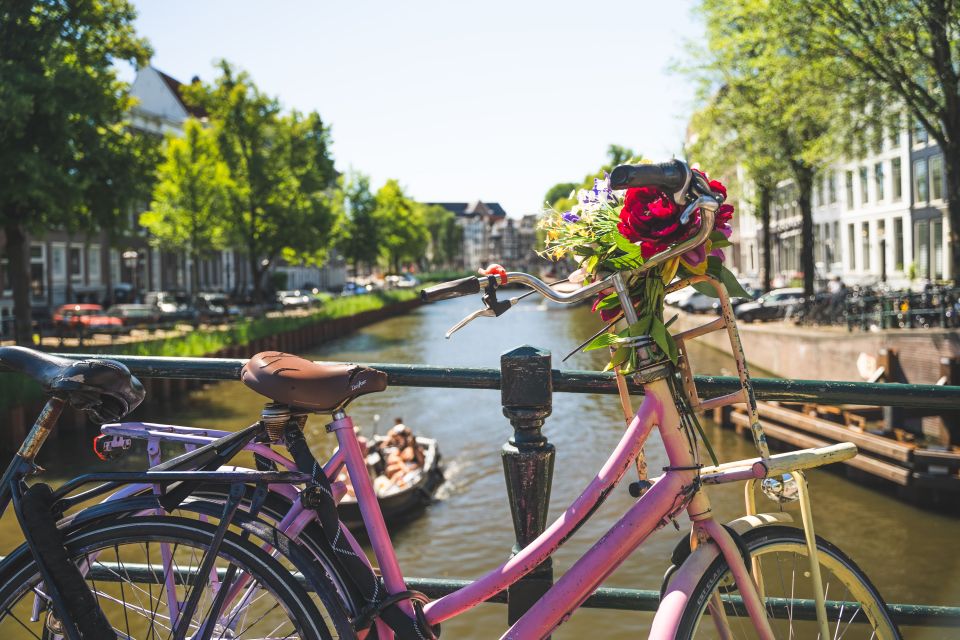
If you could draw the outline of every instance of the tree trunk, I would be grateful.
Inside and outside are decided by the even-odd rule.
[[[13,293],[14,307],[14,337],[17,345],[33,346],[32,325],[30,297],[29,258],[28,244],[26,235],[19,223],[9,222],[4,228],[6,239],[6,252],[8,260],[8,272]],[[6,219],[10,220],[18,217],[8,215]]]
[[[956,148],[944,149],[943,155],[945,163],[945,187],[950,228],[949,239],[951,258],[951,277],[956,286],[960,281],[960,143]]]
[[[199,262],[200,258],[198,253],[191,252],[191,268],[190,272],[191,284],[191,295],[196,296],[199,292],[199,269],[200,267]]]
[[[259,259],[251,248],[250,252],[248,256],[250,267],[251,281],[254,303],[259,304],[263,302],[262,279],[262,273]]]
[[[771,290],[771,268],[772,268],[770,227],[771,215],[770,209],[772,198],[772,188],[767,185],[759,185],[759,211],[761,220],[762,246],[762,289],[765,293]]]
[[[801,268],[803,272],[804,294],[809,297],[814,294],[815,274],[813,239],[812,202],[812,190],[814,173],[811,167],[804,163],[798,163],[794,169],[795,178],[799,191],[798,202],[801,212],[801,234],[802,242],[800,260]]]

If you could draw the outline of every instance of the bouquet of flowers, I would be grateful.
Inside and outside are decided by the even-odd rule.
[[[581,189],[577,195],[577,203],[567,212],[550,211],[541,219],[539,227],[546,232],[545,248],[541,255],[558,261],[571,256],[580,266],[571,276],[571,281],[589,283],[617,271],[637,269],[653,256],[667,250],[694,235],[699,227],[700,211],[696,210],[684,225],[680,219],[685,206],[676,204],[668,194],[652,187],[632,188],[625,191],[612,191],[606,176],[595,180],[593,190]],[[665,287],[676,277],[683,278],[708,273],[721,281],[732,296],[746,295],[734,276],[723,264],[724,255],[721,249],[730,245],[732,205],[722,203],[716,213],[714,228],[705,244],[659,265],[640,275],[634,274],[627,283],[639,320],[617,333],[609,332],[602,333],[585,346],[585,350],[610,347],[614,350],[606,371],[618,366],[623,374],[636,370],[636,351],[627,345],[634,338],[648,334],[675,364],[677,357],[677,348],[664,323],[663,312]],[[623,314],[617,293],[611,290],[600,293],[592,308],[611,327]],[[727,189],[718,181],[709,181],[710,188],[723,200]],[[705,282],[692,285],[706,295],[716,296],[714,289]]]

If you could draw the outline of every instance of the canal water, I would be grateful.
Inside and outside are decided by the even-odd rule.
[[[507,558],[514,540],[499,451],[512,430],[501,412],[498,391],[402,388],[359,399],[351,412],[366,435],[387,430],[398,416],[418,433],[439,439],[449,479],[423,517],[398,528],[393,534],[402,568],[410,576],[474,579]],[[960,556],[955,549],[960,536],[960,520],[918,508],[846,479],[842,474],[819,471],[811,474],[817,532],[844,549],[870,575],[888,601],[960,606]],[[577,355],[562,363],[562,357],[599,327],[586,307],[570,309],[526,300],[500,319],[481,318],[446,341],[442,334],[477,305],[476,300],[456,300],[419,308],[410,314],[364,328],[357,333],[302,354],[313,359],[347,361],[498,367],[500,353],[524,343],[551,350],[556,368],[600,369],[604,362],[602,352]],[[589,481],[621,437],[623,423],[616,397],[558,393],[544,431],[557,450],[550,513],[555,518]],[[151,409],[150,419],[195,426],[237,429],[255,420],[264,399],[237,383],[221,383],[196,392],[177,408]],[[605,582],[605,586],[658,589],[671,550],[683,534],[668,526],[655,534]],[[645,638],[652,614],[583,609],[555,634],[554,638]],[[555,556],[555,573],[561,573],[633,503],[625,484],[614,491],[599,511]],[[506,627],[506,607],[491,603],[443,624],[445,638],[497,638]],[[65,478],[97,465],[84,439],[63,438],[45,448],[40,461],[52,477]],[[707,432],[722,461],[756,456],[751,442],[708,423]],[[742,512],[741,485],[730,485],[709,490],[714,507],[722,519],[732,519]],[[699,373],[732,373],[730,358],[708,348],[693,346],[693,364]],[[318,455],[334,446],[319,417],[308,422],[308,438]],[[0,541],[4,554],[19,540],[15,524],[8,516],[1,524]],[[655,434],[647,446],[650,469],[659,469],[667,461]],[[933,629],[909,632],[909,638],[944,638],[951,633]],[[776,510],[778,506],[761,498],[761,509]]]

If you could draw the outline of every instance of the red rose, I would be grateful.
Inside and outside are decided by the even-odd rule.
[[[683,210],[675,205],[665,193],[653,188],[634,188],[628,189],[620,215],[619,232],[630,241],[641,243],[642,255],[647,258],[682,240],[687,234],[687,228],[681,226],[678,219]]]

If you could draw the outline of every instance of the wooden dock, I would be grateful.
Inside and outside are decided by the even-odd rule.
[[[939,502],[955,498],[960,492],[960,450],[956,447],[949,449],[931,449],[865,430],[866,421],[862,416],[876,410],[867,407],[843,408],[783,404],[774,402],[760,402],[758,406],[761,424],[769,440],[798,448],[822,447],[841,442],[849,442],[857,445],[860,454],[844,463],[850,469],[896,487],[902,496],[927,502]],[[727,407],[714,411],[714,417],[722,426],[731,426],[745,434],[749,434],[749,420],[745,411]]]

